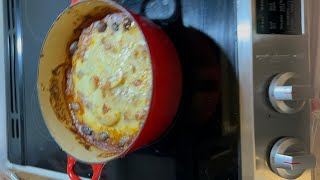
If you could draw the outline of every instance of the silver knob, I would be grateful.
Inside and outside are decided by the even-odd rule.
[[[269,98],[272,105],[278,112],[282,113],[286,113],[290,114],[295,113],[299,111],[303,108],[305,104],[305,100],[310,98],[312,94],[312,89],[310,86],[298,85],[294,85],[295,82],[297,78],[296,74],[292,72],[288,72],[286,73],[282,73],[275,76],[271,83],[269,87]]]
[[[310,169],[314,168],[316,163],[314,155],[309,155],[304,145],[298,139],[294,138],[287,137],[279,140],[275,143],[271,151],[269,160],[271,169],[273,172],[281,177],[288,179],[295,179],[299,177],[303,174],[306,169]]]

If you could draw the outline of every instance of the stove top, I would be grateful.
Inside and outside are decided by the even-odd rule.
[[[180,57],[183,68],[184,82],[184,91],[179,111],[171,127],[158,141],[123,158],[108,163],[103,172],[102,179],[117,180],[146,180],[151,179],[158,180],[225,180],[240,179],[239,170],[239,123],[237,115],[237,104],[236,86],[233,80],[235,73],[232,68],[236,61],[235,51],[236,41],[236,33],[235,0],[143,0],[136,1],[130,0],[117,0],[130,9],[151,19],[165,30],[175,44]],[[8,158],[13,163],[37,167],[66,173],[66,155],[53,140],[45,126],[39,106],[36,87],[39,53],[45,36],[51,25],[58,15],[71,3],[67,0],[52,1],[34,0],[23,1],[17,0],[5,0],[8,41],[7,54],[7,91],[8,119]],[[77,163],[75,169],[76,173],[84,177],[92,177],[92,170],[88,165]],[[22,51],[18,48],[21,41]]]

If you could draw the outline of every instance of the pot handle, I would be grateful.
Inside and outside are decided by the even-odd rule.
[[[70,156],[68,156],[67,175],[68,173],[69,178],[72,180],[82,180],[79,178],[80,177],[76,175],[74,171],[74,166],[77,161],[73,158]],[[99,180],[99,179],[101,175],[102,170],[105,164],[92,164],[91,167],[92,165],[93,173],[92,180]]]

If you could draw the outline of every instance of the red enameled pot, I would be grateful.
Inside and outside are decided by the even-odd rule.
[[[102,169],[107,162],[113,159],[120,158],[133,151],[152,142],[161,136],[171,123],[176,113],[178,108],[182,90],[182,75],[179,60],[175,49],[172,43],[164,32],[159,27],[148,20],[138,15],[133,13],[117,3],[110,0],[93,0],[79,1],[73,0],[72,5],[65,10],[56,20],[49,31],[45,40],[40,57],[38,72],[38,90],[39,100],[43,116],[47,126],[51,134],[60,147],[68,154],[68,165],[67,170],[69,177],[73,180],[81,179],[73,172],[73,165],[78,161],[92,165],[94,172],[92,179],[96,180],[99,179]],[[104,150],[93,147],[88,150],[75,139],[75,134],[70,131],[63,122],[70,118],[60,114],[66,114],[67,108],[61,107],[60,109],[61,113],[57,113],[53,107],[51,100],[50,81],[54,69],[63,65],[68,57],[68,51],[70,43],[79,37],[79,30],[83,29],[88,17],[92,17],[109,14],[116,10],[120,11],[132,17],[135,22],[143,33],[148,46],[152,64],[153,78],[152,96],[149,113],[144,126],[135,140],[126,151],[118,155],[110,157],[103,157],[99,156]],[[55,88],[60,89],[62,88],[63,81],[62,79]],[[63,95],[63,91],[56,91],[61,93],[61,98]],[[59,70],[54,72],[59,74]]]

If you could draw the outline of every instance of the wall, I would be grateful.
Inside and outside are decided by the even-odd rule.
[[[320,0],[311,0],[310,3],[309,22],[310,35],[311,40],[310,44],[311,54],[312,70],[314,75],[313,79],[315,91],[314,92],[316,100],[312,101],[313,110],[312,114],[311,133],[311,149],[312,153],[316,156],[317,160],[317,165],[314,172],[314,180],[320,180],[320,142],[319,144],[320,136],[320,80],[320,32],[319,34],[320,28],[320,11],[319,13],[320,5]]]
[[[318,0],[312,0],[310,5],[311,5],[310,25],[311,37],[311,60],[313,64],[313,66],[314,80],[315,94],[316,98],[320,98],[320,32],[319,34],[320,28],[320,11],[319,13],[320,5],[320,1]]]

